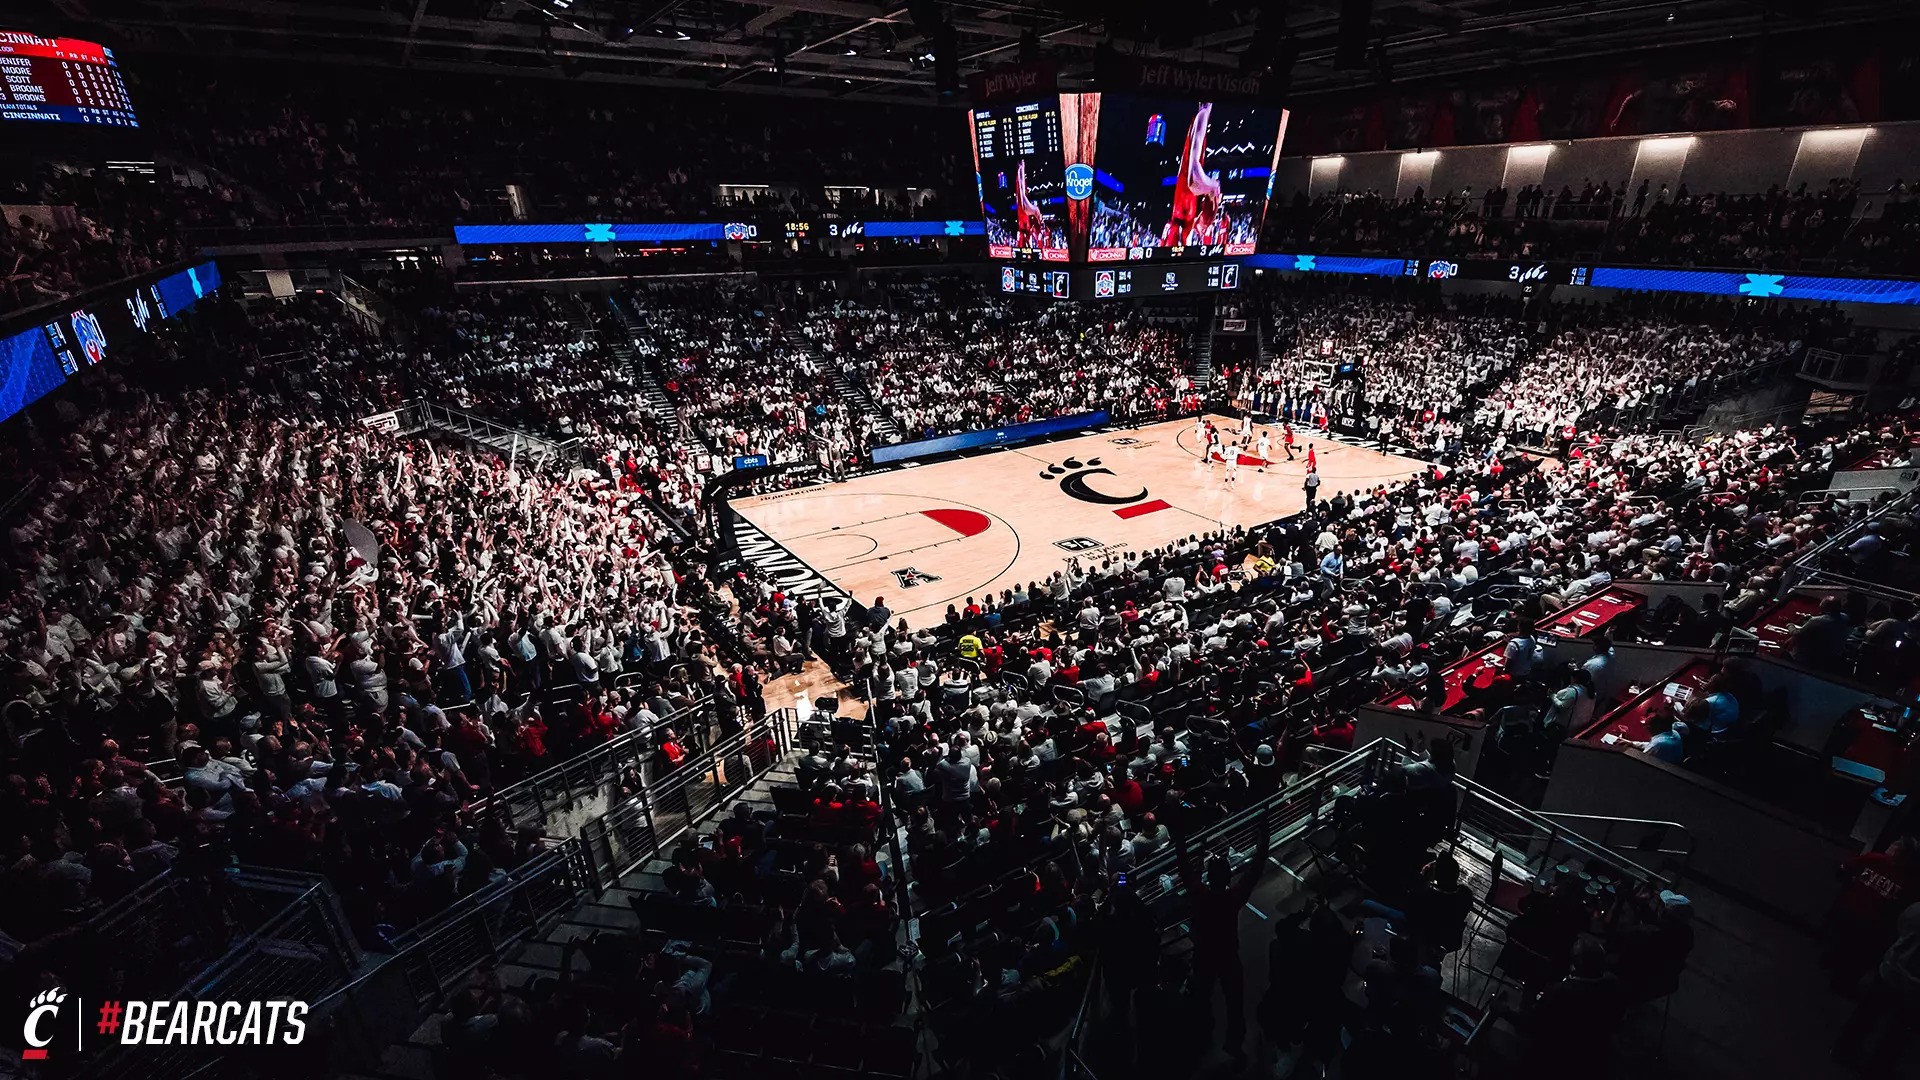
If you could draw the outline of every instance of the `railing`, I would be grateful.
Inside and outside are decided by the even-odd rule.
[[[1058,1072],[1059,1080],[1097,1080],[1096,1076],[1085,1060],[1093,1026],[1088,1023],[1090,1009],[1097,1003],[1097,999],[1102,992],[1101,981],[1101,966],[1099,956],[1095,954],[1081,1000],[1073,1021],[1068,1030]]]
[[[1560,812],[1538,811],[1538,815],[1551,821],[1575,823],[1573,829],[1608,851],[1629,851],[1645,862],[1649,855],[1660,856],[1660,865],[1652,867],[1668,882],[1677,883],[1686,879],[1696,842],[1684,824],[1670,821],[1590,815]],[[1622,837],[1623,832],[1635,835]],[[1668,863],[1677,863],[1670,870]]]
[[[29,475],[20,486],[0,502],[0,523],[6,523],[19,510],[26,500],[41,484],[41,478],[37,475]]]
[[[1267,829],[1270,848],[1278,848],[1306,836],[1331,812],[1338,797],[1354,794],[1375,776],[1383,765],[1397,764],[1403,752],[1395,743],[1382,738],[1295,782],[1266,799],[1203,830],[1187,842],[1190,849],[1197,851],[1203,847],[1217,854],[1226,853],[1235,864],[1260,847],[1260,830]],[[1132,873],[1139,899],[1150,904],[1180,890],[1176,853],[1167,849],[1141,862]]]
[[[673,843],[721,810],[730,800],[767,773],[791,749],[794,709],[775,711],[687,760],[668,776],[638,791],[607,813],[585,823],[579,835],[591,882],[598,891],[612,886],[635,867],[666,852]]]
[[[1808,378],[1832,382],[1863,383],[1873,380],[1875,355],[1854,353],[1844,354],[1826,349],[1808,348],[1799,368],[1799,374]]]
[[[1458,832],[1462,842],[1482,847],[1487,858],[1498,855],[1503,865],[1517,868],[1531,878],[1556,866],[1572,862],[1590,863],[1598,860],[1645,884],[1663,887],[1676,883],[1678,876],[1659,872],[1551,819],[1470,780],[1456,776],[1454,785],[1463,792],[1458,818]],[[1682,830],[1676,823],[1658,823]],[[1690,859],[1691,837],[1685,852]]]
[[[532,434],[521,429],[461,409],[422,400],[409,405],[422,424],[439,427],[476,440],[491,438],[506,439],[510,447],[526,446],[531,460],[539,466],[574,454],[581,441],[578,437],[560,441]]]
[[[1684,430],[1684,440],[1690,443],[1697,443],[1711,435],[1729,434],[1735,431],[1752,428],[1770,422],[1783,420],[1806,411],[1808,402],[1804,401],[1794,401],[1764,409],[1719,417],[1709,422],[1692,425]]]
[[[711,699],[703,699],[693,705],[662,718],[661,724],[650,729],[633,729],[568,760],[498,789],[488,798],[472,803],[468,810],[476,815],[499,815],[510,830],[529,826],[552,835],[556,812],[575,809],[582,798],[604,793],[630,769],[635,770],[643,786],[650,780],[649,766],[658,751],[655,739],[658,732],[669,725],[684,733],[697,723],[702,738],[711,712]]]
[[[1187,842],[1189,849],[1225,853],[1237,865],[1260,847],[1260,831],[1267,830],[1269,850],[1276,851],[1309,835],[1328,817],[1339,797],[1358,793],[1385,769],[1409,759],[1405,749],[1388,739],[1378,739],[1199,833]],[[1489,858],[1497,853],[1506,865],[1534,875],[1567,861],[1599,860],[1647,883],[1669,883],[1675,878],[1649,868],[1463,777],[1453,778],[1460,796],[1455,839],[1480,847]],[[1149,904],[1181,891],[1174,852],[1164,851],[1142,862],[1135,870],[1136,893]]]
[[[657,853],[766,772],[791,747],[792,710],[781,710],[688,760],[677,772],[635,799],[588,823],[581,837],[556,842],[498,881],[395,940],[397,952],[390,960],[316,1003],[312,1009],[327,1038],[329,1064],[334,1072],[358,1071],[376,1063],[387,1046],[411,1033],[476,971],[505,961],[517,945],[556,924],[590,892],[599,893],[635,864]],[[672,823],[654,815],[669,808],[677,815]]]
[[[1920,593],[1886,584],[1862,580],[1825,568],[1834,556],[1863,535],[1876,520],[1910,511],[1920,491],[1903,493],[1878,506],[1874,514],[1866,515],[1847,528],[1831,536],[1798,558],[1783,577],[1780,596],[1797,586],[1815,584],[1834,585],[1885,598],[1909,601],[1920,600]]]
[[[546,849],[512,872],[395,941],[400,950],[383,964],[313,1003],[311,1024],[317,1025],[332,1074],[371,1069],[388,1046],[410,1034],[453,993],[466,986],[473,971],[502,962],[515,946],[559,921],[587,893],[589,874],[579,841],[567,840]]]
[[[175,983],[149,996],[199,1000],[256,1001],[317,999],[352,979],[361,964],[361,954],[331,887],[322,878],[270,869],[243,867],[224,872],[209,888],[219,902],[219,912],[240,934],[230,939],[223,955],[184,983]],[[223,1050],[213,1046],[111,1047],[88,1064],[81,1075],[105,1080],[123,1077],[144,1080],[174,1080],[201,1072],[220,1062]],[[181,929],[156,916],[151,894],[139,909],[145,916],[134,925],[161,942],[172,940]],[[161,892],[184,898],[194,892],[183,878],[174,887]],[[127,987],[114,987],[112,996],[134,996]],[[205,912],[190,914],[191,921],[206,922]],[[133,945],[132,935],[116,935],[116,940]],[[162,979],[148,978],[149,986]]]

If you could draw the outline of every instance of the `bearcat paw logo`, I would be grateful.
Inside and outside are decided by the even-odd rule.
[[[1103,505],[1124,505],[1134,503],[1146,498],[1149,491],[1144,487],[1132,495],[1117,496],[1095,490],[1088,485],[1088,477],[1100,475],[1113,476],[1112,470],[1102,467],[1100,459],[1096,457],[1083,462],[1071,457],[1058,464],[1050,464],[1038,475],[1045,480],[1058,480],[1062,492],[1079,501]]]

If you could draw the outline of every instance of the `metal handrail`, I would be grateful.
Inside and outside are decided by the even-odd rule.
[[[1205,829],[1187,841],[1187,848],[1194,850],[1224,843],[1230,851],[1253,851],[1258,845],[1258,829],[1264,825],[1270,830],[1269,845],[1275,848],[1298,838],[1317,826],[1323,811],[1332,809],[1328,793],[1337,798],[1343,783],[1360,779],[1373,771],[1383,755],[1396,755],[1404,750],[1396,743],[1382,737],[1279,790],[1274,794]],[[1147,904],[1180,889],[1177,876],[1177,853],[1168,849],[1141,862],[1133,872],[1138,897]],[[1277,808],[1282,813],[1277,827],[1269,815]],[[1162,879],[1172,881],[1170,889]]]
[[[634,728],[567,760],[494,791],[490,796],[470,804],[467,810],[477,816],[497,813],[504,814],[510,826],[539,825],[544,830],[549,806],[571,806],[579,796],[618,775],[620,769],[657,749],[652,742],[657,732],[685,720],[703,718],[712,705],[712,697],[704,697],[693,704],[660,719],[662,723],[646,729]],[[538,821],[521,821],[515,811],[530,800]]]
[[[499,883],[473,893],[406,938],[395,956],[312,1003],[311,1014],[333,1043],[328,1049],[333,1072],[362,1071],[387,1047],[408,1034],[452,993],[465,986],[473,970],[502,961],[512,948],[574,908],[588,889],[580,841],[566,840],[538,854]]]
[[[790,710],[779,710],[688,759],[658,784],[646,786],[622,803],[582,825],[579,838],[586,872],[596,892],[612,886],[633,869],[668,850],[669,846],[718,813],[729,797],[745,790],[781,761],[790,745]],[[695,784],[711,783],[705,805],[695,806]],[[730,776],[728,765],[745,759],[748,769]],[[673,823],[663,829],[663,819]]]
[[[1914,504],[1920,489],[1898,495],[1882,505],[1877,514],[1863,517],[1852,525],[1832,535],[1803,554],[1792,565],[1792,572],[1784,576],[1783,590],[1815,580],[1836,584],[1868,594],[1903,600],[1920,599],[1920,594],[1856,579],[1825,569],[1823,563],[1830,554],[1855,540],[1877,518],[1896,512],[1904,512]]]
[[[1586,857],[1603,859],[1651,883],[1672,883],[1664,876],[1576,833],[1561,829],[1539,812],[1531,810],[1499,793],[1465,777],[1454,776],[1455,786],[1508,817],[1526,824],[1538,840],[1545,840],[1537,852],[1543,856],[1552,852],[1557,846],[1564,845]],[[1533,862],[1523,850],[1511,849],[1517,858],[1507,860],[1525,866]],[[1489,827],[1481,826],[1491,844],[1497,844],[1500,838]],[[1459,812],[1462,828],[1466,827],[1468,804],[1463,802]]]
[[[1090,1080],[1098,1080],[1080,1053],[1079,1047],[1090,1008],[1094,1000],[1095,990],[1100,981],[1101,971],[1100,954],[1095,953],[1080,1003],[1066,1037],[1060,1063],[1059,1080],[1067,1080],[1069,1063],[1077,1064],[1081,1075]]]
[[[1673,882],[1685,880],[1696,845],[1690,831],[1684,824],[1672,821],[1539,810],[1535,811],[1539,816],[1553,820],[1604,822],[1606,826],[1601,839],[1594,841],[1602,847],[1613,851],[1612,837],[1617,826],[1636,826],[1665,833],[1677,831],[1685,842],[1684,848],[1652,847],[1645,843],[1637,844],[1631,849],[1638,852],[1650,852],[1658,855],[1679,857],[1680,868],[1672,877]]]
[[[1393,765],[1408,754],[1405,746],[1381,737],[1212,826],[1187,841],[1189,850],[1223,844],[1232,853],[1256,850],[1259,827],[1267,827],[1270,851],[1308,835],[1339,796],[1349,793],[1384,765]],[[1464,796],[1456,818],[1459,833],[1478,832],[1485,846],[1501,853],[1508,863],[1528,868],[1565,848],[1591,859],[1600,859],[1650,884],[1671,884],[1671,879],[1582,836],[1469,779],[1455,775],[1452,785]],[[1136,892],[1148,904],[1182,888],[1175,873],[1177,855],[1169,850],[1145,860],[1135,869]],[[1501,829],[1484,812],[1489,810],[1519,827],[1511,830]]]

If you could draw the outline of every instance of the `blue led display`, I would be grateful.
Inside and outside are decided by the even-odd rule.
[[[36,327],[0,340],[0,421],[11,417],[63,383],[65,375],[43,329]]]
[[[200,299],[214,291],[221,282],[217,264],[209,262],[161,279],[154,284],[154,289],[163,306],[162,317],[174,317],[187,310]]]
[[[1250,256],[1243,261],[1254,268],[1310,272],[1348,274],[1367,276],[1396,277],[1405,276],[1408,260],[1396,257],[1363,257],[1303,254],[1266,254]]]
[[[1048,435],[1094,427],[1108,422],[1110,416],[1105,410],[1091,413],[1057,417],[999,428],[981,430],[874,448],[870,457],[875,464],[905,460],[978,447],[997,445],[1013,445]]]
[[[948,220],[944,221],[867,221],[862,225],[867,236],[875,238],[917,238],[947,236],[985,236],[985,221]]]
[[[1766,298],[1882,304],[1920,304],[1920,281],[1884,279],[1821,277],[1764,272],[1594,267],[1588,282],[1594,287]]]

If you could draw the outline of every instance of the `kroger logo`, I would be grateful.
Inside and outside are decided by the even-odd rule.
[[[1433,279],[1445,279],[1455,277],[1459,271],[1458,264],[1438,259],[1430,264],[1428,270],[1428,276]]]
[[[1089,164],[1077,163],[1067,167],[1065,174],[1065,188],[1067,196],[1074,200],[1084,200],[1090,196],[1094,181],[1094,170]]]

